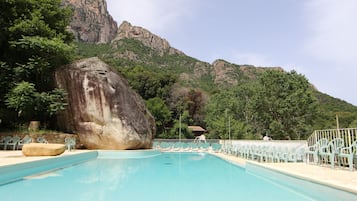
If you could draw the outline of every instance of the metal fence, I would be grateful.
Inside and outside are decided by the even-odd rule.
[[[357,128],[344,128],[340,129],[335,129],[319,130],[315,130],[311,136],[307,139],[308,146],[314,145],[316,142],[323,138],[325,138],[329,140],[329,141],[336,138],[340,138],[344,139],[345,145],[347,147],[351,145],[356,139],[357,141]]]

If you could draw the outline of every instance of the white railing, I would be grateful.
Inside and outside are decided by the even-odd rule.
[[[351,145],[356,139],[357,141],[357,128],[343,128],[341,129],[333,129],[319,130],[315,130],[311,136],[307,139],[308,146],[314,145],[316,142],[323,138],[325,138],[329,140],[330,141],[333,139],[337,138],[341,138],[344,139],[345,145],[347,147]]]

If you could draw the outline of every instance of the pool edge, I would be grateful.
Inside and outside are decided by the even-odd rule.
[[[88,161],[97,158],[99,152],[95,151],[90,151],[76,154],[78,153],[67,155],[62,155],[31,161],[6,165],[0,167],[0,186],[23,179],[25,177],[33,174],[37,174],[43,172],[47,172],[52,170],[59,169],[69,166],[74,165]]]
[[[285,176],[295,178],[293,179],[305,180],[307,181],[318,185],[327,186],[327,187],[342,191],[348,192],[356,195],[357,197],[357,189],[354,189],[338,185],[336,185],[319,180],[311,178],[306,176],[307,177],[300,175],[292,173],[294,172],[289,172],[280,170],[273,167],[269,167],[264,165],[265,164],[260,164],[256,162],[251,161],[247,161],[246,164],[245,168],[249,171],[249,169],[253,166],[260,168],[262,168],[266,170],[280,174]]]
[[[323,185],[328,187],[347,192],[357,195],[357,187],[356,189],[352,187],[337,185],[325,182],[322,180],[315,179],[305,176],[307,177],[302,176],[291,171],[287,172],[287,171],[282,170],[272,167],[267,166],[267,165],[252,161],[251,161],[237,157],[228,155],[221,153],[211,153],[216,156],[223,158],[223,159],[231,162],[234,164],[238,164],[238,166],[245,168],[251,164],[253,164],[260,167],[271,171],[298,179],[300,179],[315,183],[316,184]]]

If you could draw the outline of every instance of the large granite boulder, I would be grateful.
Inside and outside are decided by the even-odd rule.
[[[144,102],[140,96],[130,88],[127,82],[120,74],[113,70],[105,63],[95,57],[94,58],[84,59],[58,69],[55,73],[56,82],[58,87],[66,90],[68,94],[68,105],[65,111],[58,115],[58,125],[64,131],[78,134],[81,143],[89,149],[130,149],[151,148],[154,135],[156,130],[154,119],[147,109]]]

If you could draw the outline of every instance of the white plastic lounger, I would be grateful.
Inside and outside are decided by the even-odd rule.
[[[351,171],[353,170],[354,160],[355,159],[357,159],[357,140],[356,140],[348,147],[342,148],[338,156],[340,160],[341,159],[346,158],[349,168],[350,172]]]
[[[32,138],[27,135],[19,141],[17,145],[17,150],[22,149],[23,145],[28,144],[32,142]]]
[[[71,151],[75,149],[76,143],[76,139],[71,137],[66,137],[65,140],[66,149],[69,151]]]
[[[2,146],[2,149],[5,150],[7,149],[7,144],[11,139],[13,137],[9,136],[7,136],[3,137],[0,141],[0,146]]]
[[[316,164],[318,164],[319,160],[319,155],[318,157],[319,150],[323,147],[327,147],[329,140],[325,138],[321,138],[317,143],[313,145],[308,147],[308,150],[306,152],[307,157],[307,162],[309,162],[311,161],[310,157],[312,154],[313,158],[313,162]]]
[[[48,142],[42,135],[41,137],[39,137],[35,140],[39,143],[43,143],[47,144]]]
[[[7,141],[7,143],[5,145],[5,151],[7,148],[7,146],[12,146],[12,149],[15,150],[19,141],[20,141],[20,137],[16,136],[12,137]]]
[[[344,140],[341,138],[335,138],[329,142],[327,146],[320,147],[319,151],[318,155],[319,153],[320,160],[319,158],[320,163],[322,163],[326,162],[326,163],[330,162],[332,168],[334,168],[335,164],[335,156],[339,156],[337,155],[341,152],[340,151],[344,146]]]

